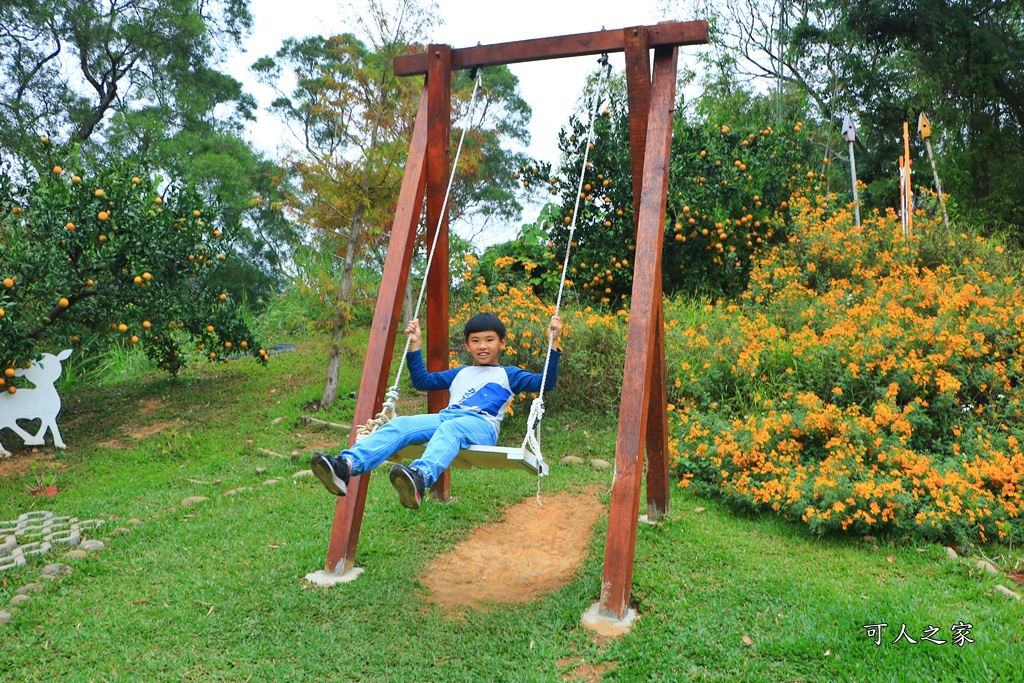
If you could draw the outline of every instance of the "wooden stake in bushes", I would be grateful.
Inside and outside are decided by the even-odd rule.
[[[848,114],[844,120],[843,138],[848,142],[851,173],[851,178],[853,194],[853,200],[856,225],[858,229],[861,227],[861,222],[859,210],[859,204],[854,149],[854,144],[856,136],[856,130],[852,117]]]
[[[913,226],[912,209],[913,205],[912,182],[909,137],[909,127],[908,122],[904,122],[903,127],[905,171],[904,173],[905,191],[906,234],[909,235],[912,231]]]
[[[941,185],[936,166],[930,141],[931,131],[931,126],[925,114],[920,113],[918,123],[918,132],[925,144],[933,173],[937,195],[944,220],[944,224],[948,234],[951,234],[949,221],[944,201]]]
[[[906,189],[905,157],[901,155],[898,162],[899,183],[900,201],[899,212],[901,220],[901,228],[905,236],[908,232],[907,227],[906,202],[905,194]]]

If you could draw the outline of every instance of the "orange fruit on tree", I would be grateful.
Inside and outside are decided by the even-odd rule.
[[[94,285],[94,281],[91,279],[87,279],[86,282],[86,286],[91,287]]]
[[[240,346],[244,349],[248,347],[248,345],[247,341],[243,340],[240,344]]]
[[[142,278],[147,281],[150,281],[152,278],[152,274],[147,271],[142,274]]]
[[[106,211],[101,211],[97,213],[97,217],[100,221],[104,221],[108,220],[110,214]]]
[[[213,235],[216,239],[217,238],[221,237],[222,233],[219,229],[213,231]]]
[[[106,235],[102,234],[99,237],[99,241],[102,242],[106,242],[107,240],[107,239]]]
[[[214,328],[212,325],[208,325],[205,330],[209,333],[213,333],[214,332]]]
[[[123,333],[127,331],[128,329],[127,325],[123,323],[122,323],[118,325],[118,330]]]
[[[230,349],[232,348],[232,342],[228,341],[224,343],[225,348]]]
[[[203,350],[205,348],[205,344],[204,343],[200,343],[196,346],[199,350]]]
[[[212,360],[216,358],[216,354],[215,352],[211,352],[208,357]]]
[[[158,205],[162,204],[163,203],[163,199],[159,196],[155,198],[154,202]]]
[[[5,315],[5,310],[2,308],[0,308],[0,318],[4,317]]]
[[[6,278],[3,280],[3,284],[5,288],[12,288],[15,284],[13,279],[11,278]]]
[[[195,217],[199,217],[201,214],[200,209],[199,211],[198,209],[193,211],[193,216]]]
[[[65,227],[69,231],[74,231],[76,227],[73,222],[68,222]]]
[[[151,327],[151,322],[147,320],[144,320],[142,324],[143,328],[148,329],[152,328]]]
[[[6,377],[11,378],[15,376],[15,369],[10,367],[9,367],[5,370],[5,373]]]
[[[61,308],[67,308],[70,304],[69,300],[65,297],[61,297],[58,303]]]
[[[7,388],[8,393],[12,395],[16,393],[17,389],[18,388],[13,385],[12,385]]]
[[[138,336],[134,335],[130,338],[131,343],[134,343],[132,344],[138,343],[139,339]]]
[[[72,183],[77,184],[81,182],[81,178],[76,175],[72,177]]]
[[[53,167],[53,173],[57,174],[59,175],[63,173],[63,170],[61,166],[57,165]]]
[[[132,178],[132,183],[137,185],[141,183],[141,179],[138,177],[136,176]]]
[[[221,293],[218,298],[219,298],[220,301],[226,301],[227,297],[226,293]]]
[[[135,276],[133,279],[134,283],[138,285],[142,283],[144,279],[140,276]]]
[[[94,193],[96,197],[101,198],[105,197],[105,191],[102,189],[97,189]]]

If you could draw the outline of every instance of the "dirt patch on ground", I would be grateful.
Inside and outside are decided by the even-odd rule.
[[[422,583],[432,591],[427,600],[448,608],[498,602],[524,602],[556,590],[570,581],[583,560],[591,539],[593,525],[606,510],[594,492],[578,494],[564,492],[542,498],[542,507],[532,497],[508,508],[502,521],[478,527],[452,551],[431,561]]]
[[[0,459],[0,477],[26,476],[32,472],[32,463],[39,463],[39,466],[44,466],[53,461],[54,457],[53,453],[39,452],[32,452],[30,453],[19,453],[7,458]]]
[[[166,406],[166,402],[162,400],[150,398],[144,400],[139,403],[138,411],[138,415],[142,417],[147,417],[161,410]]]
[[[140,427],[135,428],[129,431],[126,431],[127,435],[136,440],[141,440],[153,435],[160,433],[175,426],[178,421],[172,420],[170,421],[161,421]]]
[[[610,662],[594,665],[588,664],[584,660],[577,658],[565,659],[557,659],[556,663],[561,670],[566,670],[562,677],[563,681],[570,681],[574,683],[600,683],[603,677],[603,674],[615,667],[615,662]]]

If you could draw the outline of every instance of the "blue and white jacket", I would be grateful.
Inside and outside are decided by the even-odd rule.
[[[497,365],[483,366],[461,366],[438,372],[427,372],[421,351],[410,351],[406,357],[411,380],[415,388],[421,390],[450,390],[450,400],[448,408],[466,410],[478,413],[492,424],[497,432],[508,407],[515,394],[522,392],[539,392],[543,375],[528,372],[518,367]],[[552,350],[546,372],[545,390],[553,389],[557,381],[558,365],[561,351]]]

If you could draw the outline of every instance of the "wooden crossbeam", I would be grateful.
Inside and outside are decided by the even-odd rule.
[[[629,29],[614,29],[571,35],[518,41],[456,49],[451,50],[451,68],[456,70],[482,66],[509,64],[606,53],[623,52],[625,48],[624,31]],[[702,20],[687,22],[665,22],[646,27],[648,44],[652,48],[702,44],[707,43],[709,38],[708,22]],[[429,52],[398,56],[394,61],[394,73],[400,76],[427,74],[429,67]]]

